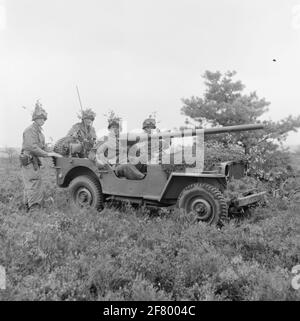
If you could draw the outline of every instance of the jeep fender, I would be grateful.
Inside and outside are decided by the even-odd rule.
[[[85,175],[93,177],[99,179],[98,174],[98,170],[94,163],[88,159],[84,158],[57,158],[56,161],[56,166],[55,166],[57,174],[57,182],[58,186],[63,187],[68,187],[69,183],[75,178],[81,175]]]
[[[191,184],[198,183],[206,183],[211,185],[219,189],[223,193],[226,188],[227,182],[226,184],[226,179],[225,175],[214,173],[179,173],[173,172],[170,176],[162,192],[160,197],[160,201],[166,200],[177,199],[183,189],[187,186]]]

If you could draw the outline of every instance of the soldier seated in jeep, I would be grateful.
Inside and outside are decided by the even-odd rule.
[[[136,165],[135,165],[137,169],[143,173],[147,173],[147,165],[157,163],[159,162],[159,156],[162,151],[170,147],[170,140],[169,142],[165,139],[154,139],[156,140],[151,139],[151,135],[155,133],[155,131],[159,132],[159,130],[156,126],[156,120],[151,115],[143,121],[142,127],[144,132],[149,136],[148,140],[136,143],[133,147],[137,152],[137,157],[138,161]]]
[[[141,173],[133,164],[128,163],[127,154],[127,146],[122,148],[122,143],[119,139],[120,130],[120,126],[119,119],[109,119],[108,129],[109,133],[105,140],[103,144],[100,139],[100,141],[95,148],[96,148],[96,157],[91,153],[89,157],[91,160],[91,156],[95,160],[98,166],[105,166],[105,164],[112,167],[115,173],[119,177],[124,177],[131,180],[140,180],[144,178],[145,174]]]

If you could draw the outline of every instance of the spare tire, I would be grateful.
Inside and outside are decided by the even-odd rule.
[[[54,146],[53,151],[60,154],[64,156],[68,156],[69,154],[70,149],[69,147],[70,143],[74,142],[74,139],[71,137],[67,136],[60,139],[56,142]]]

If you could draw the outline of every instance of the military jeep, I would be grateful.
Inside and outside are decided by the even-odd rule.
[[[227,219],[229,207],[240,209],[246,208],[256,203],[262,199],[265,193],[253,190],[245,193],[240,197],[230,201],[226,200],[223,194],[227,187],[227,183],[231,178],[240,179],[245,175],[246,164],[242,162],[225,162],[218,164],[210,171],[192,172],[185,171],[173,172],[168,176],[160,164],[147,165],[147,174],[143,180],[130,180],[118,177],[111,167],[101,168],[94,162],[87,158],[71,157],[55,158],[54,162],[57,174],[57,183],[59,187],[68,188],[70,193],[70,199],[74,207],[81,208],[87,206],[100,210],[103,208],[105,202],[112,200],[127,201],[131,203],[154,207],[166,207],[177,206],[186,213],[193,212],[199,220],[212,224],[217,224]],[[261,129],[262,125],[240,125],[204,130],[204,135],[216,133]],[[182,135],[182,133],[173,133],[167,133],[173,137]]]

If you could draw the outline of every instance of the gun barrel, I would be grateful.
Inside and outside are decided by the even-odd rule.
[[[154,139],[157,138],[165,138],[169,137],[173,138],[180,137],[188,137],[195,136],[203,132],[205,136],[206,135],[218,134],[222,133],[233,132],[238,132],[252,130],[256,130],[263,129],[265,125],[259,124],[247,124],[243,125],[228,126],[211,128],[203,129],[189,129],[182,131],[178,131],[162,132],[156,133],[149,135],[145,133],[128,133],[120,135],[120,139],[124,139],[130,141],[136,140],[138,137],[140,142],[146,140],[150,137]]]
[[[246,124],[244,125],[227,126],[216,128],[209,128],[204,130],[204,134],[206,135],[223,133],[230,132],[238,132],[242,131],[255,130],[264,129],[264,125],[260,124]]]

